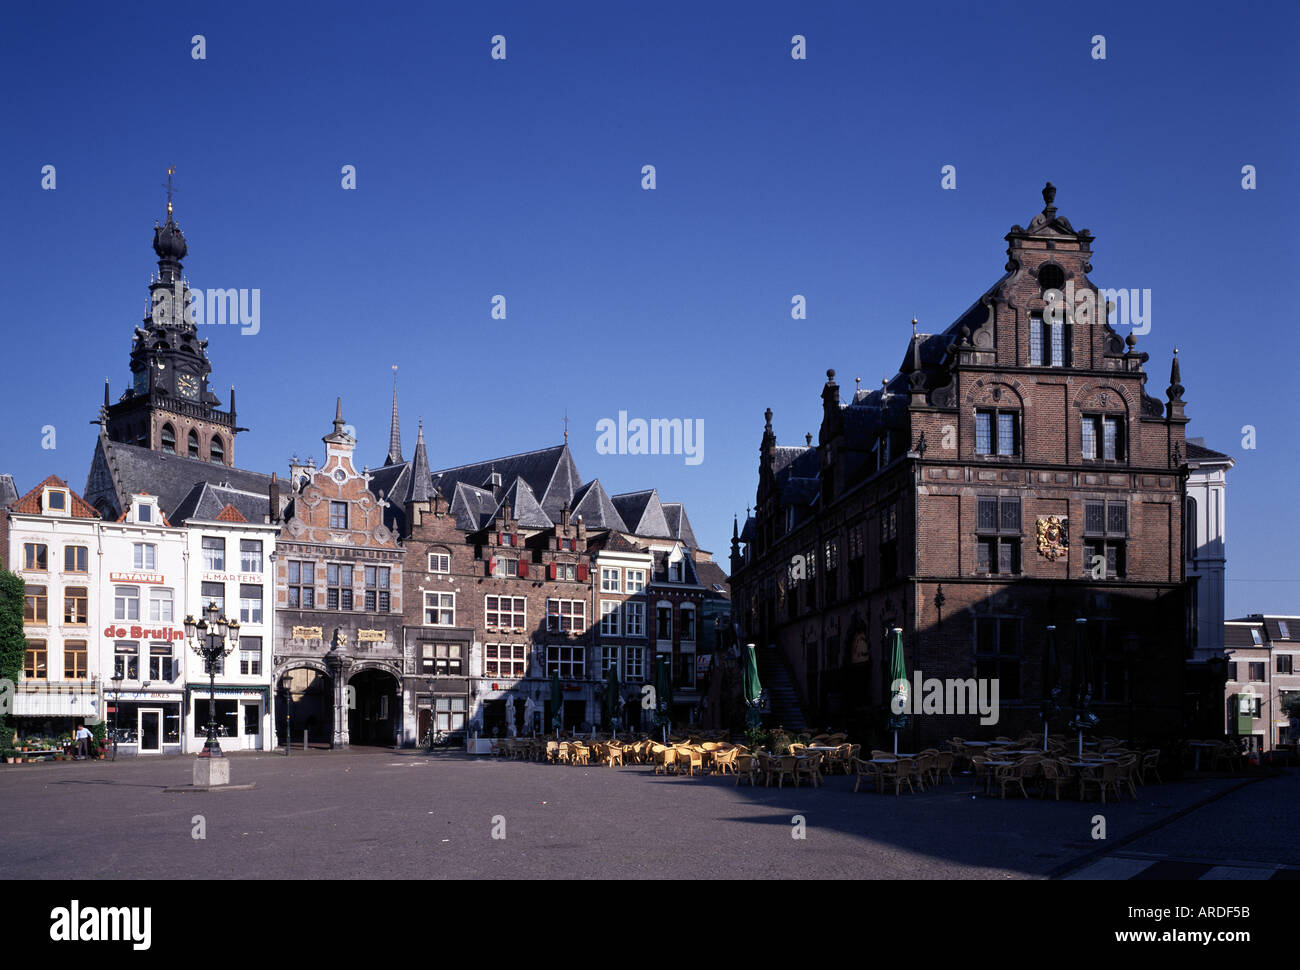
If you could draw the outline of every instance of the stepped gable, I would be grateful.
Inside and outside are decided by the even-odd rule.
[[[636,535],[660,538],[672,538],[656,489],[619,494],[611,497],[611,501],[631,533]]]
[[[620,515],[614,504],[598,479],[594,479],[575,491],[571,512],[571,521],[576,521],[580,516],[587,529],[607,529],[622,532],[631,531]]]
[[[499,474],[502,485],[521,477],[529,486],[549,519],[558,520],[560,512],[566,504],[572,504],[574,494],[580,483],[577,467],[567,444],[441,470],[432,473],[432,483],[446,496],[454,493],[458,485],[465,484],[480,490],[489,489],[492,473]]]
[[[88,479],[86,497],[106,518],[115,519],[129,503],[129,496],[146,491],[159,497],[159,507],[168,518],[175,519],[174,512],[196,484],[227,485],[241,491],[268,494],[270,475],[190,458],[158,452],[143,447],[112,441],[101,430]]]
[[[267,521],[270,513],[269,496],[267,492],[256,493],[222,485],[201,482],[195,484],[170,514],[169,519],[178,524],[191,520],[206,521],[223,521],[261,523]],[[232,517],[232,512],[239,518]]]
[[[99,513],[79,495],[68,487],[58,476],[51,475],[23,496],[10,499],[7,503],[9,511],[14,513],[40,515],[43,511],[41,502],[44,489],[50,487],[68,490],[70,497],[68,513],[73,518],[100,518]],[[0,509],[4,509],[6,496],[0,491]],[[3,476],[9,479],[9,488],[14,487],[11,476]]]

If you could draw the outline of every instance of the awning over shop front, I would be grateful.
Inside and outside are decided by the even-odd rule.
[[[96,693],[90,691],[20,690],[13,694],[13,715],[18,716],[41,717],[98,717],[100,712],[99,699]]]

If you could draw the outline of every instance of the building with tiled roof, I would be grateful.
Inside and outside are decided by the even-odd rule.
[[[1251,614],[1247,616],[1225,621],[1223,637],[1227,668],[1225,695],[1227,714],[1226,734],[1241,740],[1250,751],[1269,751],[1281,746],[1293,751],[1300,738],[1300,709],[1291,714],[1292,705],[1300,698],[1300,615]]]

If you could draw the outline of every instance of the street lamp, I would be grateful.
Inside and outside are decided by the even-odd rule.
[[[122,683],[124,678],[121,674],[116,674],[109,680],[114,684],[115,692],[115,697],[113,727],[112,761],[115,761],[116,757],[118,742],[118,711],[120,707],[120,696]]]
[[[211,600],[196,624],[193,616],[187,616],[184,622],[185,633],[193,651],[203,659],[210,678],[209,716],[206,742],[198,757],[203,758],[223,758],[223,752],[217,740],[215,714],[215,675],[217,662],[232,653],[238,643],[239,620],[227,620],[219,611],[215,602]]]

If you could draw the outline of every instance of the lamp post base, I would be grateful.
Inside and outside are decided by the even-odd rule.
[[[203,748],[198,752],[197,757],[202,758],[224,758],[224,753],[218,741],[208,740],[205,744]]]
[[[195,787],[209,788],[215,786],[228,785],[230,781],[230,763],[228,759],[222,758],[207,758],[199,757],[194,761],[193,776],[193,783]]]

